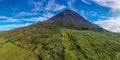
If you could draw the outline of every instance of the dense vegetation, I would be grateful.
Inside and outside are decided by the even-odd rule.
[[[69,11],[56,15],[58,16],[55,16],[48,21],[42,22],[25,27],[12,30],[3,32],[0,32],[0,60],[120,60],[120,34],[109,32],[96,25],[89,22],[81,17],[77,14],[72,11],[73,12]],[[69,17],[71,18],[68,18]],[[62,19],[64,20],[61,20]]]
[[[84,31],[80,30],[66,29],[52,29],[42,28],[38,29],[34,28],[29,30],[29,27],[28,30],[25,31],[19,30],[20,31],[12,34],[11,35],[10,33],[4,37],[6,40],[5,39],[3,43],[3,38],[0,42],[2,43],[0,43],[2,47],[0,49],[0,55],[2,55],[0,59],[1,60],[19,60],[17,59],[24,60],[34,60],[38,58],[41,60],[88,60],[120,60],[120,39],[116,38],[115,40],[109,36],[108,35],[97,32],[90,31],[86,30]],[[24,33],[19,33],[19,32],[23,32]],[[13,36],[15,37],[10,37]],[[9,58],[7,57],[10,56]],[[12,31],[10,32],[12,33]]]
[[[26,50],[22,48],[18,47],[15,45],[9,42],[10,43],[5,43],[5,40],[1,39],[0,40],[0,60],[27,60],[25,59],[30,60],[39,60],[37,56],[33,53]]]

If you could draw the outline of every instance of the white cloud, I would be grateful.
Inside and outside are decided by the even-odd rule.
[[[33,8],[32,11],[43,11],[44,7],[43,9],[43,5],[45,0],[33,1],[35,0],[29,0],[28,4],[29,2],[29,6],[30,4]]]
[[[23,24],[19,25],[19,27],[23,27],[28,26],[34,23],[25,23],[27,24]]]
[[[0,16],[0,18],[7,18],[9,17],[4,16]]]
[[[46,5],[45,10],[50,10],[54,8],[56,7],[53,7],[55,3],[55,0],[49,0],[47,6]]]
[[[19,19],[5,16],[0,16],[0,22],[4,23],[9,22],[9,23],[12,22],[17,22],[15,23],[20,22],[27,21],[36,22],[43,21],[48,19],[52,17],[53,16],[55,15],[49,12],[47,12],[42,15],[37,17],[26,18],[22,19],[23,18]],[[28,13],[29,14],[24,14],[27,12],[22,12],[17,15],[33,15]],[[4,19],[4,20],[3,21],[3,19]]]
[[[30,0],[29,2],[29,6],[30,5],[34,8],[31,10],[35,12],[36,11],[44,11],[42,12],[51,11],[58,11],[63,9],[67,7],[66,6],[62,4],[59,4],[55,1],[57,0],[43,0],[35,1],[31,0],[33,1]],[[47,3],[47,4],[46,5],[46,3]]]
[[[120,9],[120,0],[91,0],[96,3],[97,3],[97,4],[102,6],[111,8],[112,9]]]
[[[7,31],[7,30],[15,29],[15,28],[24,27],[25,26],[31,25],[32,23],[25,23],[25,24],[7,24],[7,25],[5,24],[5,25],[0,25],[0,31]],[[21,22],[21,19],[16,19],[11,17],[7,17],[7,16],[0,16],[0,23],[8,23],[8,22],[11,23],[11,22],[18,23],[18,22]],[[29,21],[29,19],[27,19],[27,21]],[[2,19],[5,19],[5,20],[2,20]],[[26,20],[26,19],[25,19]]]
[[[89,20],[89,16],[91,16],[91,19],[93,17],[97,17],[98,15],[98,13],[94,11],[87,11],[87,12],[83,10],[81,10],[80,13],[80,15],[84,17],[86,19],[90,21],[91,21],[93,20]],[[102,15],[101,18],[103,17]]]
[[[34,17],[29,19],[30,20],[34,20],[35,22],[47,20],[47,18],[45,17],[40,17],[42,16],[38,17]]]
[[[47,20],[47,19],[52,17],[53,16],[55,15],[53,14],[48,12],[48,13],[43,14],[42,16],[30,18],[29,20],[35,20],[36,22],[41,21]]]
[[[69,1],[67,3],[69,8],[73,10],[73,5],[75,1],[76,0],[69,0],[71,1],[67,0]]]
[[[80,12],[81,16],[82,16],[86,19],[88,19],[85,13],[87,13],[85,11],[81,10]]]
[[[108,20],[114,23],[120,20],[119,18],[120,16],[120,0],[92,0],[93,2],[101,6],[110,8],[110,11],[109,9],[108,14],[110,14],[112,16],[117,17],[115,19],[111,18],[110,18],[107,20],[105,21],[109,21]],[[103,17],[105,16],[101,16],[99,17]],[[115,26],[113,29],[116,28]],[[114,22],[114,20],[115,20],[115,21]],[[118,30],[118,29],[117,28],[117,30]]]
[[[58,11],[63,9],[67,7],[64,5],[59,5],[58,3],[55,7],[54,11]]]
[[[120,17],[118,17],[116,18],[112,17],[106,20],[100,20],[93,22],[96,24],[102,27],[107,30],[114,32],[120,33]]]
[[[35,12],[32,13],[28,12],[27,12],[21,12],[17,14],[18,17],[23,16],[34,16],[39,14]]]
[[[10,17],[4,16],[0,16],[0,22],[19,22],[19,19],[17,19]],[[3,20],[4,19],[6,20]]]
[[[55,15],[53,14],[48,12],[48,13],[43,14],[43,17],[50,18]]]
[[[12,24],[4,25],[0,25],[0,31],[5,31],[17,28],[28,26],[32,24],[33,23],[28,23],[24,24]]]
[[[57,4],[55,0],[49,0],[47,6],[46,5],[45,10],[50,11],[58,11],[63,9],[67,7],[64,5]]]
[[[12,29],[18,27],[18,25],[11,24],[9,25],[0,25],[0,31],[4,31]]]
[[[90,5],[91,3],[85,0],[80,0],[83,2]]]

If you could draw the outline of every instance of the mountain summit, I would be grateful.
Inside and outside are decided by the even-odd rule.
[[[71,10],[64,10],[64,11],[54,16],[48,20],[43,23],[48,25],[49,25],[50,28],[50,26],[54,28],[54,26],[59,27],[65,28],[69,28],[81,30],[88,30],[97,31],[101,32],[105,30],[104,29],[90,22],[75,12]],[[42,24],[42,22],[39,23]],[[45,22],[46,22],[47,23],[45,23]],[[48,24],[48,22],[49,22],[49,23]],[[52,24],[52,25],[51,26],[51,24]],[[48,27],[48,26],[47,25],[47,27]]]
[[[51,20],[58,21],[64,23],[68,23],[81,24],[89,24],[89,22],[81,16],[75,12],[71,10],[66,10],[56,15],[49,20]]]

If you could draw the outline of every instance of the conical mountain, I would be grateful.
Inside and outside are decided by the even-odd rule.
[[[57,21],[62,23],[66,23],[67,25],[67,23],[80,24],[85,24],[83,25],[92,24],[89,22],[81,16],[75,12],[71,10],[66,10],[58,14],[51,18],[50,19],[50,20]]]
[[[39,23],[24,27],[8,31],[2,32],[0,34],[0,60],[120,60],[120,35],[115,33],[113,33],[106,31],[100,27],[94,24],[89,22],[81,16],[75,12],[70,10],[66,10],[58,14],[46,21],[40,22]]]
[[[92,30],[92,31],[99,31],[99,32],[106,31],[104,29],[90,22],[75,12],[71,10],[66,10],[52,17],[53,17],[46,21],[45,20],[46,24],[48,24],[49,25],[49,27],[51,26],[52,27],[52,25],[49,25],[49,23],[50,23],[55,25],[53,25],[53,28],[56,25],[57,27],[63,27],[63,28],[72,28],[72,29],[78,29],[78,30]],[[50,22],[48,23],[48,22]]]

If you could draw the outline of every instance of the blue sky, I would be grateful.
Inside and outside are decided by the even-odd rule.
[[[115,32],[120,32],[120,1],[116,0],[0,0],[0,31],[4,31],[17,28],[27,26],[31,24],[37,23],[39,21],[43,21],[48,19],[57,14],[66,9],[74,10],[75,11],[91,22],[96,24],[108,30]]]

